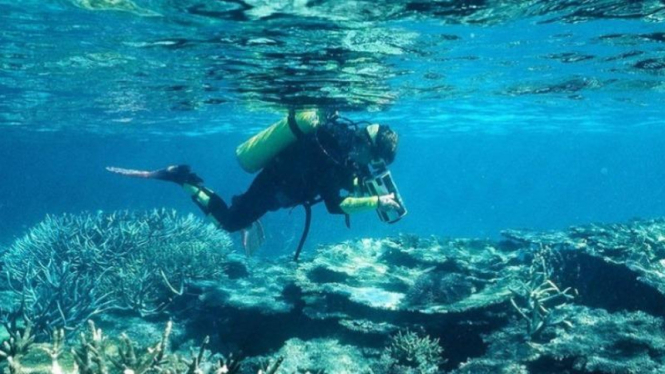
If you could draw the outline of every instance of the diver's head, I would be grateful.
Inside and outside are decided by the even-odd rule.
[[[373,162],[384,161],[387,165],[393,162],[396,154],[398,139],[397,133],[392,130],[386,125],[373,124],[366,127],[358,129],[359,136],[358,137],[359,140],[352,155],[353,161],[360,165],[367,165]]]
[[[398,135],[390,127],[386,125],[374,124],[367,126],[366,130],[371,142],[373,159],[376,160],[382,160],[387,164],[391,164],[394,160],[396,155],[398,140]]]

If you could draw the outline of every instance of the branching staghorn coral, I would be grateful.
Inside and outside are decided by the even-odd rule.
[[[14,311],[22,314],[23,318],[32,322],[37,332],[51,332],[58,326],[64,326],[68,330],[72,330],[82,321],[106,310],[111,307],[113,301],[108,293],[100,289],[99,277],[87,276],[79,274],[73,269],[71,263],[64,261],[57,264],[53,258],[47,265],[37,262],[35,271],[29,270],[21,285],[12,289],[21,299],[21,306]]]
[[[89,321],[89,329],[88,334],[82,333],[80,334],[78,347],[72,350],[72,354],[76,363],[75,372],[82,374],[110,374],[116,369],[124,373],[142,374],[152,372],[169,371],[175,373],[185,372],[182,365],[178,365],[178,358],[168,352],[168,343],[172,328],[172,322],[168,322],[159,342],[138,355],[136,353],[135,344],[124,333],[117,343],[109,340],[104,336],[102,330],[97,328],[93,322]],[[176,367],[182,369],[175,372]]]
[[[267,363],[265,368],[258,371],[258,374],[276,374],[284,359],[283,357],[279,357],[272,363]]]
[[[63,374],[63,370],[59,362],[59,357],[63,354],[64,348],[65,338],[65,334],[64,329],[55,329],[52,335],[51,344],[50,348],[42,348],[49,356],[51,359],[51,374]]]
[[[4,326],[9,334],[9,339],[5,340],[0,347],[0,359],[4,359],[7,360],[10,374],[18,374],[22,372],[20,360],[28,351],[34,342],[35,337],[32,332],[32,326],[29,321],[24,328],[19,328],[17,322],[18,318],[12,318],[9,322],[5,322]]]
[[[439,372],[439,366],[445,362],[444,358],[442,357],[443,349],[439,344],[439,339],[433,339],[429,336],[421,336],[413,331],[407,330],[405,331],[400,331],[395,335],[391,337],[389,345],[385,349],[382,359],[385,363],[385,367],[380,370],[390,373],[402,373],[433,374]]]
[[[527,323],[527,332],[530,339],[534,340],[538,338],[544,329],[548,326],[563,323],[568,323],[565,319],[556,321],[551,321],[551,312],[552,308],[559,308],[574,299],[576,291],[570,287],[562,290],[551,280],[551,271],[547,265],[543,256],[539,254],[534,257],[533,263],[529,271],[529,277],[528,281],[522,283],[518,289],[510,289],[514,296],[510,301],[514,308]]]
[[[123,373],[131,372],[132,373],[141,374],[162,366],[168,363],[167,357],[168,353],[168,344],[172,329],[172,322],[169,320],[159,342],[152,347],[148,348],[144,354],[137,356],[133,343],[126,334],[122,334],[120,344],[118,347],[118,359],[113,359],[112,361],[116,367],[123,370]]]
[[[24,317],[33,322],[35,331],[42,333],[53,331],[59,326],[72,331],[89,318],[110,308],[134,310],[142,315],[158,313],[165,308],[187,280],[217,277],[222,272],[226,257],[231,247],[229,235],[191,215],[180,217],[174,211],[156,210],[148,213],[121,212],[55,216],[47,216],[45,220],[30,230],[27,235],[15,241],[4,255],[3,276],[22,301]]]
[[[206,349],[209,339],[206,337],[202,346],[191,350],[191,359],[186,359],[178,354],[170,351],[169,340],[172,329],[172,322],[168,322],[158,342],[146,349],[137,346],[125,333],[118,339],[107,338],[99,328],[92,321],[88,321],[88,330],[79,334],[77,346],[69,350],[64,347],[67,343],[63,329],[54,330],[50,347],[40,347],[51,358],[51,374],[240,374],[241,360],[230,356],[226,358],[219,355],[213,355]],[[29,354],[31,344],[25,344],[19,348],[12,346],[3,350],[3,352],[11,352],[12,356],[0,355],[15,358]],[[19,365],[17,360],[10,361],[9,370],[11,374],[17,374],[23,372],[32,372],[36,369],[27,363],[25,367]],[[281,363],[281,359],[267,367],[265,374],[275,374]],[[27,328],[24,332],[12,331],[11,336],[33,337]],[[69,357],[73,358],[73,366],[63,367],[59,361],[71,361]]]
[[[9,312],[2,315],[2,324],[9,335],[9,339],[3,342],[0,348],[0,357],[5,358],[25,354],[29,348],[34,342],[35,337],[33,333],[33,327],[30,321],[25,322],[23,327],[19,327],[21,316],[19,312]]]
[[[79,346],[71,351],[75,361],[75,370],[82,374],[108,374],[107,358],[106,356],[107,340],[100,329],[97,329],[92,321],[88,321],[90,333],[89,335],[81,333],[79,337]]]

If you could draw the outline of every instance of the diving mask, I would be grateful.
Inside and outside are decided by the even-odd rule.
[[[376,146],[376,140],[378,132],[379,132],[380,126],[379,124],[371,124],[366,127],[366,130],[372,146]]]

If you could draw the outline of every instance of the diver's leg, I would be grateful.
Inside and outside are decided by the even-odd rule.
[[[234,197],[232,206],[228,207],[222,198],[211,190],[203,185],[203,180],[194,173],[185,165],[177,165],[153,171],[136,170],[113,167],[107,167],[108,171],[125,176],[161,180],[173,182],[183,187],[197,205],[212,221],[225,230],[231,232],[238,231],[249,227],[269,210],[279,209],[279,204],[275,196],[275,189],[272,178],[264,172],[259,173],[245,194]]]
[[[130,177],[161,180],[175,183],[181,186],[190,195],[192,199],[208,217],[219,226],[224,227],[226,213],[228,209],[226,204],[221,197],[220,197],[211,190],[205,187],[201,178],[191,171],[190,167],[186,165],[176,165],[165,168],[152,171],[119,168],[117,167],[107,167],[106,169],[111,172],[117,174]]]
[[[197,205],[213,222],[226,231],[233,232],[249,228],[255,222],[266,213],[271,210],[277,210],[280,206],[276,197],[273,179],[268,174],[261,172],[254,180],[246,192],[232,199],[232,206],[228,206],[221,197],[203,185],[202,179],[195,177],[188,177],[189,182],[182,183],[183,188]]]
[[[181,186],[190,195],[193,201],[214,224],[228,231],[225,224],[228,210],[228,207],[222,198],[213,191],[201,184],[192,184],[186,183]]]
[[[250,227],[255,222],[261,217],[269,211],[274,211],[281,207],[276,195],[276,189],[273,179],[268,174],[261,172],[254,180],[247,191],[240,195],[233,197],[231,206],[226,210],[225,217],[224,228],[229,231],[236,231]]]

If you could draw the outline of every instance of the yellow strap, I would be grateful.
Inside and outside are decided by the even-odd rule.
[[[210,196],[206,192],[206,191],[199,187],[194,185],[187,184],[183,184],[183,189],[204,207],[207,207],[210,201]]]
[[[199,187],[194,185],[187,184],[183,184],[183,188],[186,192],[200,203],[203,207],[207,208],[210,201],[210,197],[206,191]],[[209,213],[205,215],[218,227],[221,227],[221,223],[211,214]]]
[[[348,214],[352,214],[377,209],[379,205],[379,196],[371,196],[369,197],[347,197],[341,202],[339,206],[344,213]]]
[[[200,191],[200,187],[193,185],[185,183],[184,185],[183,183],[183,189],[191,196],[192,196]]]

